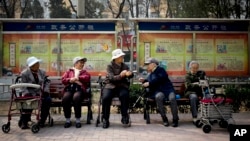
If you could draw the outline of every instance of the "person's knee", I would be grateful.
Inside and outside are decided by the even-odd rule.
[[[198,99],[197,95],[195,94],[190,94],[189,98],[191,102],[192,101],[197,101]]]
[[[170,102],[176,101],[175,93],[171,92],[168,97]]]
[[[156,101],[164,100],[165,96],[162,92],[160,92],[156,94],[155,97]]]
[[[78,104],[82,102],[83,98],[83,95],[86,93],[77,92],[75,94],[74,92],[73,101],[74,103],[78,103]]]

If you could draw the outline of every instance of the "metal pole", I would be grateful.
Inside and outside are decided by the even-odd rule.
[[[61,42],[60,33],[58,33],[57,36],[57,76],[61,76]]]

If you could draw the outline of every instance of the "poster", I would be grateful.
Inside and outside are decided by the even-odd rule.
[[[193,41],[193,34],[183,33],[146,33],[144,32],[139,34],[139,54],[140,60],[144,60],[145,48],[145,43],[150,43],[149,51],[146,52],[150,52],[150,57],[154,57],[164,64],[163,66],[165,67],[168,74],[175,76],[184,76],[189,69],[188,66],[190,61],[194,60],[198,61],[200,65],[200,69],[206,71],[207,75],[214,76],[243,76],[248,74],[248,49],[247,45],[248,41],[248,35],[243,33],[244,34],[230,34],[218,33],[214,34],[210,33],[197,33]],[[144,61],[139,61],[141,67],[143,62]],[[195,45],[192,44],[195,43]]]
[[[3,53],[4,51],[3,60],[4,58],[3,64],[4,68],[11,71],[14,74],[18,74],[27,67],[26,63],[27,57],[34,56],[42,60],[40,67],[45,70],[46,70],[48,75],[53,76],[58,75],[58,71],[62,75],[65,71],[73,66],[73,57],[79,56],[86,57],[88,61],[86,63],[84,67],[88,71],[93,75],[105,74],[107,65],[111,60],[111,51],[114,49],[115,35],[113,34],[61,34],[59,40],[57,34],[3,34],[4,41],[3,46]]]
[[[160,65],[167,71],[169,75],[183,75],[186,73],[185,70],[185,64],[186,46],[191,44],[190,40],[192,39],[192,34],[173,34],[153,33],[141,33],[139,36],[139,51],[140,65],[139,72],[142,72],[141,68],[143,67],[143,61],[147,58],[143,58],[145,53],[146,55],[145,44],[150,47],[147,47],[148,52],[150,52],[148,57],[152,57],[157,59],[160,61]]]

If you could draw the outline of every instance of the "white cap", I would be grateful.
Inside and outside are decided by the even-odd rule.
[[[29,67],[30,67],[37,63],[38,62],[40,62],[43,61],[33,56],[31,57],[29,57],[26,62],[28,66]]]
[[[125,55],[124,51],[123,53],[121,49],[116,49],[112,51],[112,60],[120,57],[120,56],[124,56]]]
[[[79,57],[75,57],[73,60],[73,64],[74,64],[78,61],[83,60],[85,63],[87,60],[87,59],[83,57],[77,56]]]

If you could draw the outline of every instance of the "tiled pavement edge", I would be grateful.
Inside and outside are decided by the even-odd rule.
[[[10,132],[6,134],[1,131],[0,136],[0,140],[5,141],[190,141],[229,141],[229,134],[226,129],[220,128],[217,123],[212,126],[212,131],[207,134],[203,132],[201,128],[196,128],[191,122],[191,114],[179,114],[180,118],[180,123],[178,128],[168,127],[164,127],[161,123],[160,114],[151,114],[151,124],[146,124],[142,114],[131,114],[132,123],[131,127],[124,128],[120,121],[121,117],[120,114],[111,114],[110,122],[111,122],[110,128],[106,129],[101,128],[102,124],[99,124],[99,127],[95,127],[96,115],[93,116],[94,119],[91,124],[86,124],[86,117],[84,114],[82,119],[83,124],[82,128],[75,128],[74,124],[71,128],[66,129],[63,127],[64,119],[63,115],[52,115],[54,120],[54,126],[41,128],[39,132],[35,134],[32,133],[31,130],[22,130],[17,126],[18,118],[16,115],[11,121],[11,128]],[[239,113],[233,113],[233,118],[236,124],[250,124],[250,112],[244,112]],[[7,116],[0,116],[0,122],[1,126],[7,122]],[[172,117],[168,114],[169,119]]]

